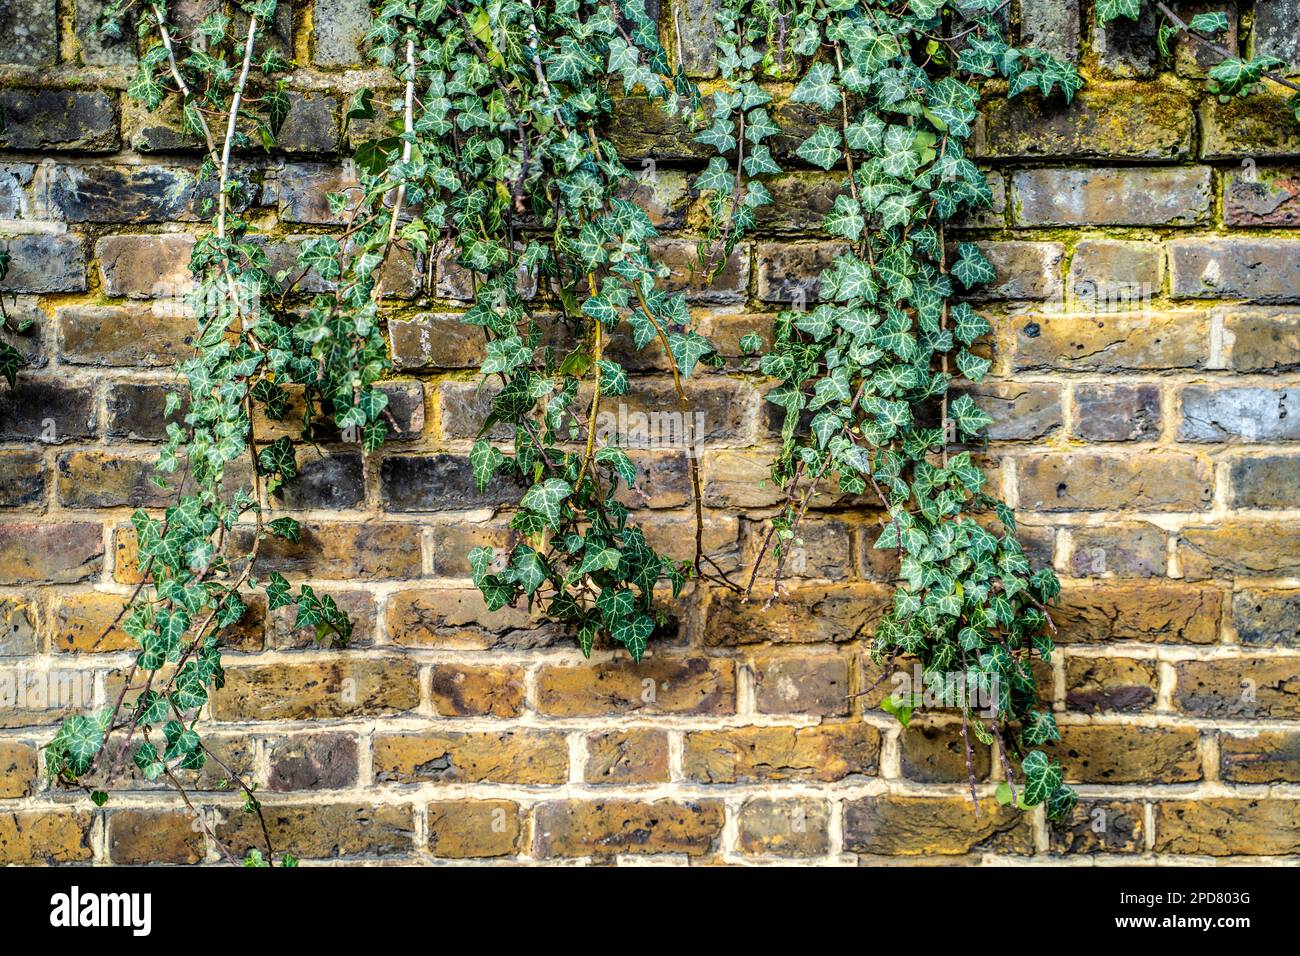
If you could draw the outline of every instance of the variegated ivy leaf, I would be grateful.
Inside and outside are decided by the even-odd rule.
[[[573,492],[572,485],[562,479],[550,478],[529,488],[521,500],[521,506],[535,512],[543,518],[547,525],[552,528],[559,528],[564,504]]]
[[[841,160],[843,153],[843,141],[840,131],[825,124],[818,126],[817,130],[799,146],[796,152],[798,156],[815,166],[828,170]]]
[[[791,95],[791,103],[804,103],[816,106],[825,111],[829,111],[839,103],[840,93],[835,77],[835,69],[828,64],[820,63],[810,68]]]

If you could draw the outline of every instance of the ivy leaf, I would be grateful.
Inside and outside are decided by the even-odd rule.
[[[832,235],[840,236],[854,243],[859,239],[865,227],[865,220],[858,202],[845,194],[836,195],[834,206],[824,219],[823,228]]]
[[[974,243],[964,242],[958,245],[958,259],[952,267],[951,272],[968,289],[992,281],[996,278],[996,271]]]
[[[1054,717],[1051,713],[1036,710],[1031,712],[1023,727],[1021,737],[1027,745],[1036,746],[1061,739]]]
[[[479,439],[473,444],[470,455],[471,469],[476,488],[481,492],[487,488],[494,476],[506,462],[506,456],[498,449],[485,439]]]
[[[647,615],[638,614],[632,617],[624,617],[617,620],[610,631],[613,639],[627,648],[635,662],[640,662],[646,648],[648,639],[654,630],[654,620]]]
[[[636,469],[626,452],[616,447],[608,446],[597,450],[595,457],[596,461],[609,467],[621,478],[629,488],[633,485],[636,475]]]
[[[670,332],[667,337],[672,354],[682,375],[689,377],[700,360],[714,351],[712,342],[695,332]]]
[[[797,86],[790,97],[790,102],[814,105],[825,111],[829,111],[839,103],[840,91],[835,79],[835,69],[828,64],[818,63],[811,67]]]
[[[841,160],[843,149],[841,132],[823,123],[818,129],[798,147],[796,154],[811,164],[828,170]]]
[[[1050,762],[1042,751],[1031,751],[1022,762],[1022,770],[1025,774],[1024,801],[1027,806],[1035,806],[1043,802],[1062,783],[1062,769],[1058,763]]]
[[[560,527],[564,502],[571,496],[573,489],[568,482],[558,478],[550,478],[529,488],[521,500],[521,506],[541,515],[549,527],[556,529]]]

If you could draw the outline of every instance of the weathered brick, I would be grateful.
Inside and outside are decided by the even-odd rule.
[[[1065,680],[1067,708],[1084,712],[1114,711],[1132,713],[1150,711],[1155,703],[1158,684],[1157,662],[1144,659],[1117,658],[1069,657],[1066,661]]]
[[[1139,457],[1068,453],[1047,455],[1021,460],[1017,468],[1021,507],[1040,512],[1069,511],[1109,511],[1129,509],[1140,511],[1193,511],[1207,509],[1212,502],[1214,485],[1212,468],[1209,463],[1190,455],[1172,454],[1150,454]]]
[[[1066,62],[1078,63],[1081,33],[1080,12],[1074,0],[1022,0],[1020,7],[1020,19],[1021,37],[1026,46],[1045,51]]]
[[[484,491],[478,491],[474,483],[469,457],[462,455],[436,454],[415,456],[392,456],[384,459],[380,468],[381,492],[385,509],[394,512],[431,512],[496,507],[516,500],[518,490],[505,480],[495,481]]]
[[[626,714],[728,714],[736,712],[736,681],[734,664],[728,660],[701,657],[685,658],[654,657],[645,659],[638,664],[625,659],[576,666],[564,665],[544,665],[536,675],[536,709],[542,715],[554,717],[596,716]]]
[[[108,152],[116,149],[119,142],[117,123],[118,118],[115,94],[102,90],[93,90],[11,88],[0,91],[0,115],[5,116],[5,126],[0,132],[0,148],[31,151],[74,150],[89,152]]]
[[[115,863],[133,865],[164,863],[193,865],[202,861],[206,853],[203,831],[195,825],[194,817],[186,810],[125,809],[107,814],[108,825],[109,857]]]
[[[64,667],[38,671],[29,667],[16,666],[0,668],[0,728],[15,727],[46,727],[59,723],[73,714],[90,712],[95,703],[95,684],[99,672],[82,668]]]
[[[585,740],[587,758],[584,770],[584,778],[588,783],[629,785],[665,782],[669,779],[669,755],[667,734],[658,730],[635,728],[635,729],[602,731],[588,734]]]
[[[1157,526],[1143,523],[1119,523],[1108,520],[1104,526],[1075,528],[1071,532],[1073,548],[1069,564],[1071,575],[1075,577],[1164,577],[1167,564],[1167,533]]]
[[[276,570],[286,574],[297,573],[320,577],[348,579],[408,579],[420,576],[422,564],[420,529],[417,525],[369,522],[363,524],[314,522],[301,524],[301,537],[297,543],[273,536],[263,541],[259,557],[259,568],[265,572]],[[250,544],[240,532],[240,546]]]
[[[318,66],[333,68],[355,66],[364,63],[363,42],[371,21],[370,10],[366,0],[317,0],[314,11],[313,26],[313,62]]]
[[[414,826],[413,809],[409,806],[377,805],[369,803],[326,803],[307,805],[279,805],[263,802],[263,811],[273,847],[292,847],[296,856],[306,860],[363,857],[386,857],[410,853],[414,848]],[[256,816],[235,811],[230,813],[213,828],[216,838],[226,845],[237,858],[242,858],[252,849],[266,850],[265,838]]]
[[[90,165],[52,165],[45,173],[45,197],[51,209],[60,218],[72,223],[102,223],[195,221],[201,218],[200,199],[216,195],[216,180],[210,179],[201,185],[194,171],[188,168],[162,165],[132,165],[94,164]],[[251,191],[246,173],[237,170],[234,177],[243,183],[246,192]]]
[[[1217,642],[1223,595],[1218,589],[1177,583],[1106,585],[1091,587],[1064,586],[1060,598],[1060,605],[1050,609],[1058,630],[1055,638],[1062,643],[1093,643],[1113,641],[1208,644]]]
[[[838,242],[820,242],[816,243],[761,243],[755,248],[757,295],[761,301],[800,307],[818,302],[821,272],[830,267],[835,258],[849,251],[846,244]]]
[[[135,48],[136,26],[135,10],[131,9],[122,10],[123,34],[116,38],[109,37],[99,28],[100,18],[108,4],[108,0],[87,0],[76,4],[75,28],[80,48],[82,62],[89,66],[130,66],[136,62]]]
[[[1135,21],[1119,18],[1105,25],[1098,23],[1094,30],[1092,47],[1101,70],[1106,76],[1128,78],[1146,78],[1154,75],[1159,62],[1159,56],[1156,39],[1160,17],[1154,8],[1140,8]]]
[[[1273,372],[1290,371],[1300,367],[1300,311],[1292,309],[1244,308],[1227,309],[1224,321],[1225,341],[1229,349],[1228,366],[1242,372]]]
[[[435,712],[441,716],[478,717],[488,716],[502,718],[520,716],[524,702],[524,673],[521,667],[506,665],[477,666],[446,663],[433,665],[431,677],[432,701]]]
[[[1055,854],[1076,855],[1099,853],[1142,853],[1145,849],[1145,812],[1142,804],[1126,801],[1081,800],[1066,820],[1057,822],[1048,821],[1050,851]]]
[[[723,806],[720,800],[638,802],[629,800],[560,800],[540,803],[534,810],[534,838],[536,854],[541,858],[597,856],[619,854],[658,854],[671,853],[698,856],[710,852],[720,836],[724,817]]]
[[[1300,731],[1262,731],[1251,735],[1232,733],[1219,735],[1220,775],[1222,779],[1234,783],[1253,784],[1300,783]]]
[[[5,278],[0,281],[0,291],[11,293],[33,293],[40,294],[84,291],[87,287],[87,266],[84,242],[80,237],[68,234],[50,235],[39,234],[14,237],[0,242],[0,246],[10,252],[11,262]]]
[[[284,507],[303,510],[356,508],[364,503],[366,496],[362,455],[352,453],[321,455],[306,450],[299,458],[299,475],[276,489],[274,496]]]
[[[730,784],[775,781],[814,781],[829,782],[876,775],[881,743],[880,732],[874,727],[857,720],[802,728],[784,727],[744,727],[688,732],[685,736],[683,771],[688,779],[702,783]]]
[[[37,749],[26,743],[15,741],[0,741],[0,798],[21,798],[31,795],[37,787]]]
[[[707,159],[710,154],[709,148],[694,141],[695,133],[680,119],[642,96],[618,96],[613,99],[613,113],[609,123],[608,133],[618,153],[626,163],[640,167],[645,159],[672,160]]]
[[[284,166],[279,179],[279,201],[281,218],[284,222],[320,225],[343,225],[346,221],[349,211],[335,212],[329,208],[327,195],[354,189],[358,184],[354,170],[327,163],[295,163]]]
[[[187,235],[170,234],[166,235],[115,235],[102,238],[95,244],[103,289],[108,296],[169,299],[179,305],[195,286],[188,262],[195,240]]]
[[[843,581],[854,574],[852,546],[856,527],[850,523],[833,519],[824,521],[810,515],[807,521],[801,522],[796,541],[786,545],[787,559],[784,565],[783,580],[812,579]],[[751,567],[767,538],[769,527],[763,521],[745,521],[742,526],[743,567]],[[762,569],[766,575],[772,574],[773,558],[770,552]]]
[[[1249,645],[1300,647],[1300,590],[1261,588],[1249,588],[1234,592],[1232,602],[1232,620],[1240,642]]]
[[[59,351],[65,361],[74,364],[144,367],[172,366],[192,353],[192,343],[197,327],[194,319],[143,306],[110,307],[98,306],[74,306],[58,309]]]
[[[1300,240],[1272,239],[1224,238],[1220,239],[1178,239],[1169,243],[1171,278],[1171,297],[1176,298],[1229,298],[1250,299],[1257,302],[1300,302]]]
[[[1256,56],[1274,56],[1293,67],[1300,63],[1300,39],[1295,32],[1295,5],[1289,0],[1256,0],[1252,33],[1252,54]]]
[[[289,110],[276,138],[276,146],[285,152],[301,154],[335,153],[340,147],[339,104],[335,97],[320,93],[288,92]]]
[[[6,598],[0,600],[0,657],[15,657],[33,654],[37,651],[37,634],[33,621],[35,620],[33,607],[24,601]]]
[[[849,192],[844,175],[836,172],[799,171],[779,175],[763,181],[774,199],[772,203],[755,210],[755,230],[776,233],[793,232],[800,233],[807,232],[809,224],[818,224],[833,207],[836,196]]]
[[[1121,312],[1071,315],[1036,315],[1017,325],[1014,365],[1017,370],[1043,369],[1111,372],[1129,370],[1195,369],[1204,367],[1208,359],[1209,318],[1202,312],[1127,313]]]
[[[1184,576],[1190,580],[1239,575],[1264,575],[1293,576],[1300,572],[1300,531],[1293,522],[1247,522],[1228,519],[1213,527],[1186,527],[1179,534],[1178,556]]]
[[[751,663],[754,674],[757,711],[769,714],[803,714],[827,716],[842,716],[850,711],[848,659],[837,656],[823,655],[777,656],[756,657]]]
[[[1231,480],[1232,502],[1236,507],[1265,509],[1294,507],[1300,487],[1300,457],[1273,455],[1264,457],[1247,457],[1234,460],[1231,466]]]
[[[1146,384],[1089,384],[1078,385],[1075,390],[1074,432],[1080,438],[1093,442],[1150,441],[1159,438],[1162,425],[1161,393],[1158,386]]]
[[[45,472],[43,456],[39,451],[8,450],[0,452],[0,508],[10,508],[40,505],[45,498]]]
[[[1250,442],[1288,441],[1300,439],[1300,416],[1293,414],[1290,407],[1296,400],[1296,389],[1285,387],[1219,387],[1207,385],[1191,385],[1181,391],[1182,421],[1178,438],[1187,442],[1225,442],[1239,440]]]
[[[1212,718],[1258,718],[1293,719],[1300,715],[1300,659],[1272,657],[1199,661],[1180,661],[1175,663],[1176,681],[1174,704],[1177,709],[1192,716]]]
[[[412,712],[419,704],[418,666],[411,660],[349,657],[327,662],[238,665],[226,667],[226,686],[213,699],[214,712],[218,720],[322,719],[350,716],[371,716]]]
[[[829,825],[830,809],[827,801],[809,798],[776,799],[757,797],[743,803],[737,814],[738,840],[741,851],[748,855],[797,859],[824,856],[830,849]]]
[[[922,783],[967,783],[972,772],[976,780],[988,779],[991,763],[991,749],[976,738],[973,731],[968,728],[966,741],[962,736],[960,723],[929,725],[915,720],[902,730],[899,740],[899,749],[902,774],[906,779]],[[970,772],[967,768],[967,741],[970,748]]]
[[[0,523],[0,584],[47,583],[70,583],[83,580],[99,572],[103,559],[103,539],[101,525],[89,522],[55,522],[21,523]]]
[[[332,645],[334,634],[319,636],[315,626],[296,626],[296,606],[289,605],[266,614],[266,638],[269,645],[281,649],[312,649]],[[359,589],[343,591],[330,586],[328,594],[353,625],[353,631],[347,642],[349,648],[373,646],[376,626],[376,610],[374,594]]]
[[[1294,114],[1287,104],[1287,97],[1265,91],[1259,95],[1246,98],[1232,97],[1228,103],[1219,103],[1217,97],[1206,97],[1199,107],[1199,121],[1202,132],[1200,155],[1202,159],[1212,160],[1252,158],[1256,159],[1300,157],[1300,131],[1296,127]]]
[[[379,783],[416,783],[430,781],[449,783],[510,783],[536,785],[564,784],[568,778],[568,747],[563,733],[527,728],[509,730],[459,733],[428,731],[415,734],[376,735],[373,745],[374,779]]]
[[[1059,99],[996,99],[989,103],[977,127],[976,156],[1005,159],[1061,157],[1073,162],[1092,158],[1154,161],[1189,157],[1194,140],[1195,120],[1189,100],[1181,93],[1169,87],[1135,83],[1089,84],[1077,94],[1069,105]]]
[[[60,503],[65,507],[79,509],[123,507],[161,507],[174,502],[175,491],[158,487],[152,480],[156,463],[154,456],[132,457],[97,451],[69,451],[61,454],[57,461],[57,493]]]
[[[426,313],[408,318],[392,318],[389,323],[389,332],[394,363],[398,369],[451,369],[474,368],[481,364],[485,354],[485,338],[482,329],[464,323],[459,316]]]
[[[466,800],[431,801],[427,806],[428,848],[435,857],[459,859],[503,857],[517,855],[523,844],[523,820],[519,805],[509,800]]]
[[[1154,850],[1158,853],[1190,854],[1217,857],[1236,855],[1266,856],[1295,854],[1300,851],[1300,801],[1287,799],[1212,798],[1192,800],[1162,801],[1155,803],[1155,837]]]
[[[169,415],[164,415],[168,393],[182,391],[179,386],[147,383],[119,382],[109,384],[105,400],[106,418],[105,432],[109,437],[136,440],[163,440],[166,436],[166,427],[169,422],[181,422],[184,408],[179,407]]]
[[[1255,227],[1286,227],[1300,225],[1300,170],[1294,167],[1256,168],[1253,164],[1244,169],[1231,169],[1226,172],[1223,200],[1224,221],[1230,226]]]
[[[1212,171],[1209,167],[1168,167],[1164,168],[1127,168],[1031,169],[1018,171],[1013,176],[1013,213],[1018,223],[1025,225],[1188,225],[1202,223],[1208,219],[1213,196]]]
[[[91,844],[92,817],[90,813],[61,810],[41,809],[41,810],[0,813],[0,865],[44,863],[51,864],[90,861],[93,855]]]
[[[993,282],[970,293],[969,298],[976,300],[1034,300],[1057,299],[1062,293],[1061,265],[1064,258],[1064,245],[1054,242],[981,241],[976,244],[997,273]]]
[[[1001,806],[991,799],[981,801],[981,813],[978,817],[968,797],[920,797],[884,795],[849,801],[844,805],[844,842],[846,851],[885,856],[951,856],[984,851],[1027,855],[1033,852],[1034,840],[1027,816],[1014,808]]]
[[[546,646],[557,640],[560,629],[524,608],[505,607],[495,612],[488,613],[481,593],[476,587],[403,590],[389,596],[386,617],[388,634],[394,643],[402,646],[478,650]]]
[[[881,585],[845,585],[841,586],[801,588],[791,591],[765,609],[761,601],[745,601],[730,592],[715,591],[707,605],[703,641],[708,646],[731,646],[765,642],[778,643],[797,643],[844,642],[856,640],[868,634],[872,623],[892,601],[892,589]]]
[[[0,389],[0,439],[35,441],[48,444],[54,444],[91,437],[95,434],[95,415],[93,393],[89,386],[56,384],[20,376],[16,387]]]
[[[748,296],[750,268],[750,244],[741,242],[722,265],[720,272],[710,281],[708,275],[703,273],[698,263],[698,253],[696,240],[659,239],[651,245],[651,256],[671,271],[662,281],[665,291],[685,293],[688,301],[718,304],[733,304],[743,302]]]
[[[0,64],[18,64],[32,66],[51,64],[57,60],[59,25],[55,0],[13,0],[0,11]]]
[[[1062,423],[1061,394],[1060,386],[1047,384],[1000,382],[986,382],[976,386],[954,388],[953,395],[970,394],[978,406],[988,413],[994,420],[987,430],[988,439],[995,441],[1028,441],[1044,438],[1056,431]]]
[[[321,733],[274,738],[267,743],[269,767],[268,789],[274,791],[337,789],[351,786],[356,783],[358,775],[358,749],[356,737],[346,733]]]
[[[1079,725],[1061,724],[1061,740],[1043,746],[1048,754],[1062,763],[1066,781],[1073,783],[1184,783],[1203,779],[1203,769],[1198,748],[1198,732],[1193,728],[1149,727],[1118,725]]]
[[[1071,258],[1067,279],[1067,300],[1070,310],[1095,313],[1146,309],[1150,299],[1160,294],[1163,286],[1164,266],[1164,249],[1159,243],[1100,239],[1089,239],[1078,242]]]

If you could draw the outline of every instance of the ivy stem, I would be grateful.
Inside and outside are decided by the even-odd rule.
[[[1224,59],[1235,59],[1236,54],[1199,31],[1194,30],[1161,0],[1157,0],[1156,7],[1179,31],[1187,35],[1200,45],[1214,52]],[[1273,71],[1263,71],[1262,76],[1294,91],[1300,92],[1300,85]]]

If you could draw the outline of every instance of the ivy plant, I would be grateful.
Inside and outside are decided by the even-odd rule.
[[[0,340],[0,376],[13,388],[16,384],[16,378],[19,370],[27,365],[26,357],[13,345],[8,341]],[[33,327],[33,319],[14,321],[5,308],[2,297],[0,299],[0,328],[22,335]],[[0,283],[7,277],[12,261],[12,253],[8,250],[0,250]]]

